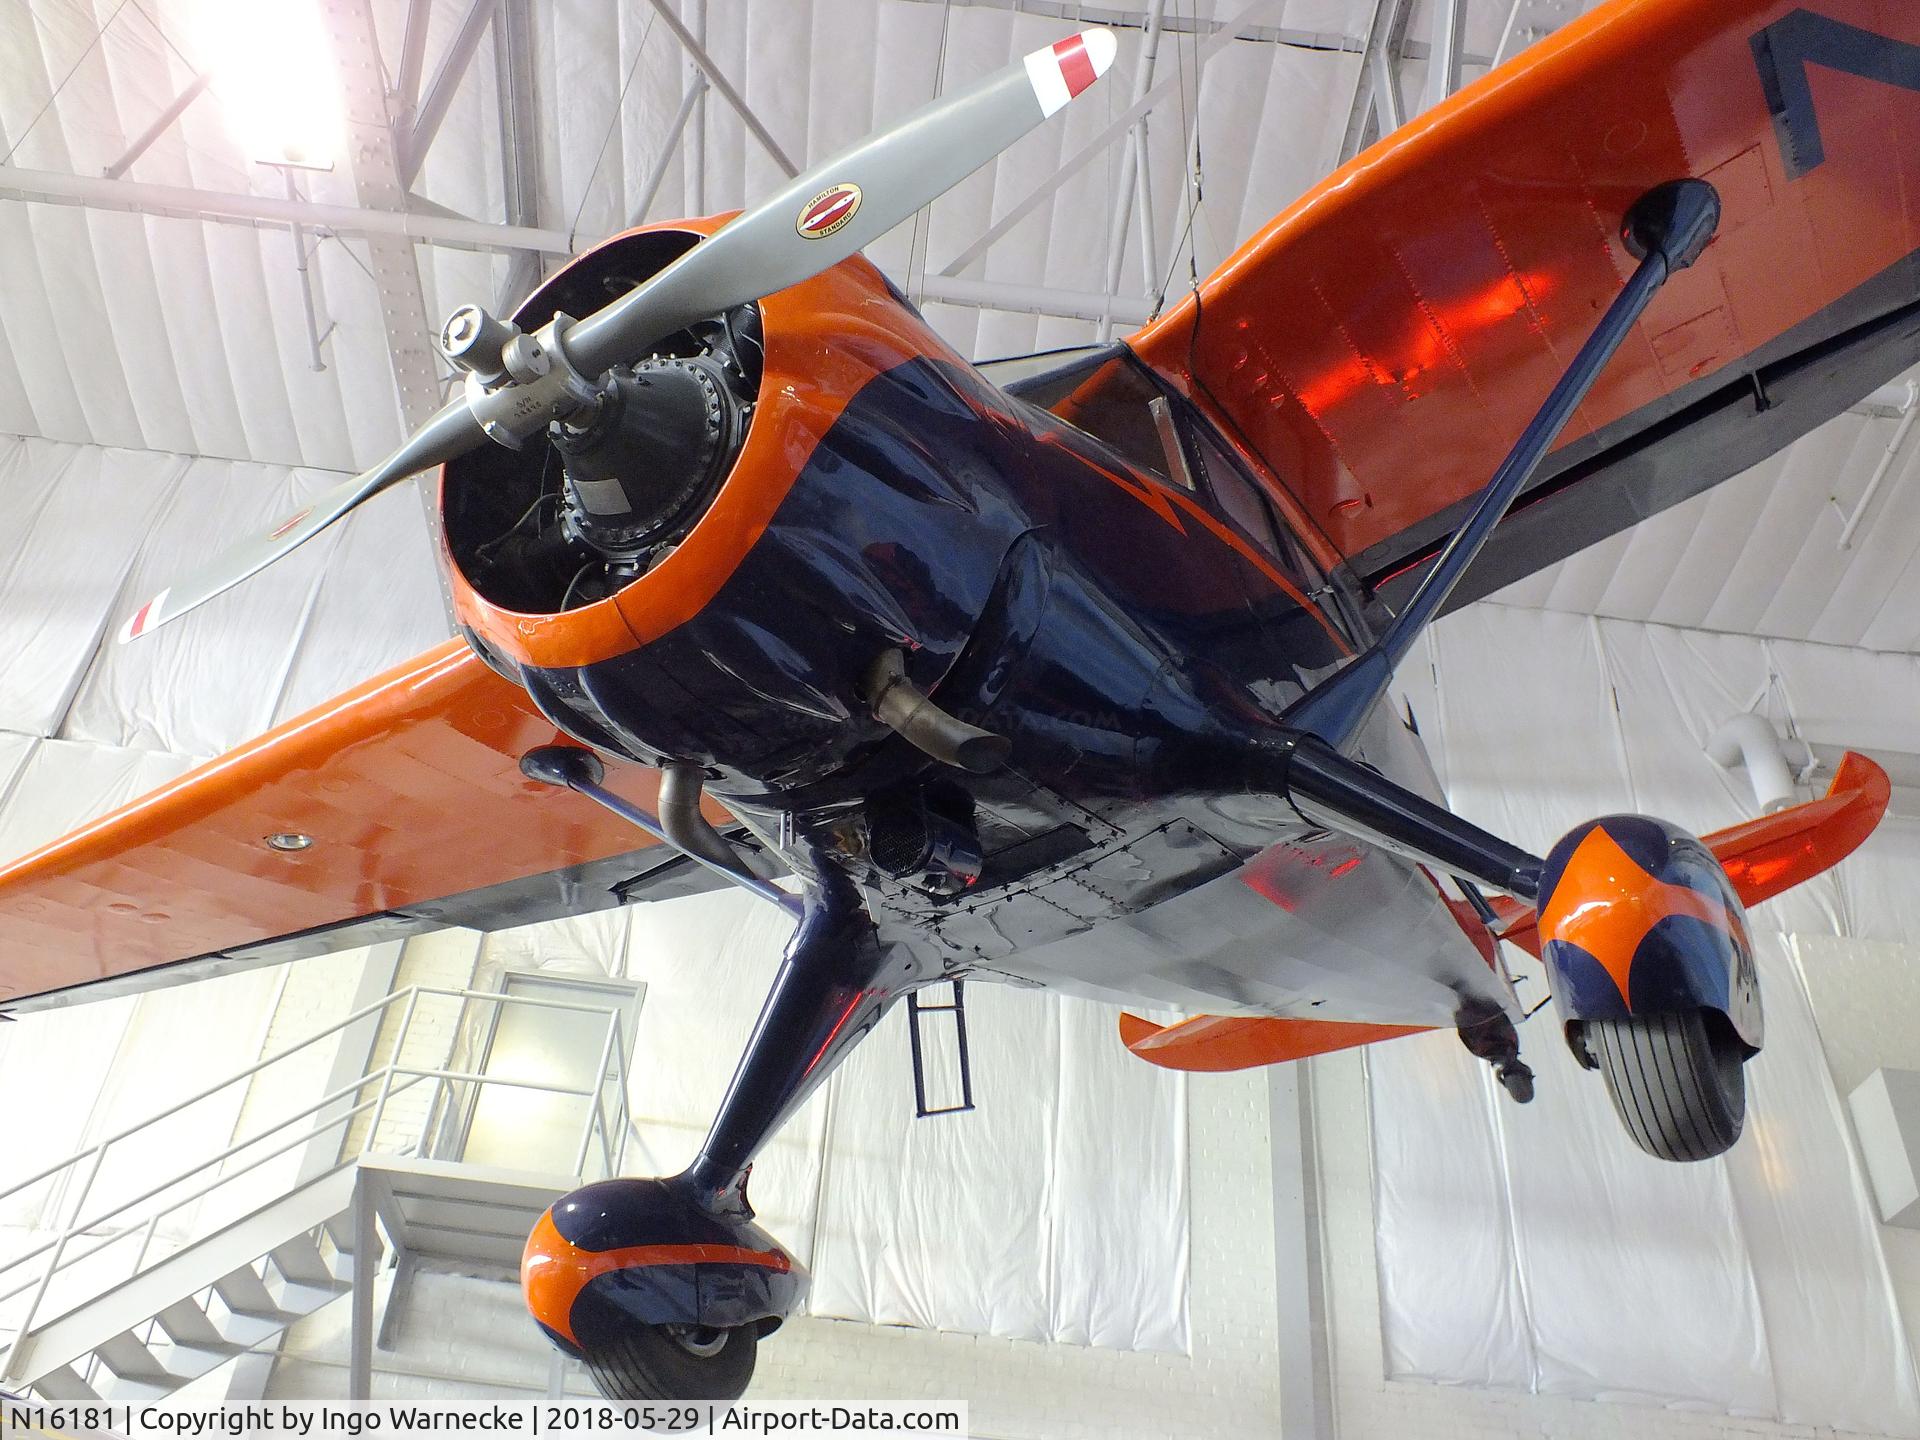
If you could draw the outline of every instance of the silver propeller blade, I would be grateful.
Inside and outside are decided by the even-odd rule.
[[[575,324],[564,332],[565,358],[576,373],[592,378],[693,322],[799,283],[848,258],[946,192],[1083,92],[1110,68],[1118,45],[1111,31],[1092,28],[1033,53],[974,85],[937,100],[897,124],[801,175],[765,202],[742,214],[636,289]],[[451,401],[379,465],[341,484],[266,535],[244,542],[189,580],[166,589],[133,613],[118,635],[123,644],[184,615],[262,570],[386,488],[477,448],[486,437],[471,408],[486,397]],[[511,381],[487,393],[512,410]]]
[[[1117,47],[1113,32],[1094,28],[1033,53],[974,85],[940,98],[877,135],[802,174],[773,196],[739,216],[639,287],[566,331],[567,353],[581,373],[592,375],[644,352],[647,346],[691,323],[798,283],[847,258],[945,193],[1080,94],[1110,68]]]
[[[463,398],[458,398],[443,407],[381,463],[331,489],[266,534],[239,543],[195,575],[164,590],[136,610],[123,625],[117,637],[122,645],[186,614],[277,561],[375,495],[419,473],[474,449],[485,439]]]

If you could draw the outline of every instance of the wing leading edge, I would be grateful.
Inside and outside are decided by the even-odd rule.
[[[21,1011],[458,924],[488,929],[618,904],[639,885],[654,894],[706,888],[679,857],[580,797],[523,778],[517,760],[528,749],[565,739],[518,688],[493,673],[461,641],[433,649],[0,870],[0,1010]],[[622,765],[608,784],[651,810],[658,790],[656,772]],[[276,849],[268,837],[307,837],[304,849]]]

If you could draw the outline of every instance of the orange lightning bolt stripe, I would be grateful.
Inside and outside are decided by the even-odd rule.
[[[720,1244],[672,1244],[638,1245],[595,1251],[576,1246],[558,1231],[548,1210],[536,1224],[528,1240],[521,1271],[523,1291],[533,1317],[578,1345],[570,1322],[574,1302],[591,1279],[620,1270],[642,1266],[713,1263],[749,1264],[780,1272],[791,1271],[792,1263],[788,1255],[776,1250],[763,1251]]]
[[[1650,929],[1675,914],[1695,918],[1738,936],[1739,927],[1724,904],[1689,888],[1657,879],[1640,866],[1601,826],[1594,827],[1576,847],[1541,915],[1539,930],[1543,941],[1562,940],[1591,954],[1614,981],[1631,1010],[1630,972],[1634,957]]]

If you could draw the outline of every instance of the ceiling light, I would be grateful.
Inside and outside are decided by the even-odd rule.
[[[264,163],[330,170],[340,145],[343,126],[339,82],[327,31],[315,0],[201,0],[199,48],[224,106],[232,135],[250,157]]]

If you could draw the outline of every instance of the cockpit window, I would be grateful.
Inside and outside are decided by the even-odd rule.
[[[1150,406],[1162,393],[1152,377],[1124,346],[1109,346],[1082,354],[1053,369],[1001,386],[1010,394],[1040,408],[1106,444],[1137,469],[1163,480],[1169,479],[1169,465]]]
[[[1183,430],[1190,455],[1194,456],[1220,513],[1258,547],[1274,557],[1288,577],[1305,591],[1318,590],[1326,579],[1291,529],[1282,523],[1262,486],[1220,439],[1210,426],[1183,411]]]

